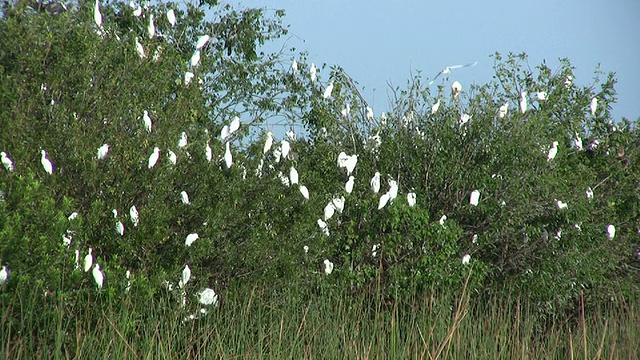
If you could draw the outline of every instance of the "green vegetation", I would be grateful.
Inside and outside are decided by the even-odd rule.
[[[495,55],[496,81],[450,94],[448,81],[429,89],[418,76],[392,91],[391,112],[374,114],[342,68],[318,66],[318,79],[311,78],[306,54],[288,48],[272,55],[261,52],[261,45],[287,34],[282,11],[238,9],[209,0],[196,4],[158,3],[145,9],[120,2],[100,5],[101,25],[96,24],[95,3],[71,3],[67,10],[24,2],[3,5],[0,23],[0,149],[4,154],[0,177],[0,264],[11,274],[0,286],[0,352],[7,358],[83,358],[102,353],[121,358],[228,357],[427,358],[503,358],[634,357],[639,344],[640,218],[639,133],[635,121],[611,119],[610,110],[615,102],[614,75],[597,72],[590,86],[575,84],[568,59],[556,71],[542,64],[531,70],[525,54]],[[352,193],[344,190],[350,175],[338,165],[342,153],[357,155]],[[83,259],[90,249],[106,280],[98,289],[90,270],[83,271]],[[219,294],[215,304],[201,305],[198,298],[207,287]],[[53,164],[53,175],[47,174],[40,163],[42,149]],[[263,152],[268,130],[275,132],[273,148]],[[371,191],[370,179],[380,172],[380,193]],[[198,50],[195,45],[205,33],[212,37]],[[290,184],[292,167],[299,173],[299,184]],[[238,131],[228,131],[235,117],[242,120]],[[109,152],[100,160],[97,149],[107,143]],[[474,189],[480,193],[477,207],[469,202]],[[172,9],[178,21],[173,26],[165,14]],[[185,238],[198,233],[198,239],[186,247]],[[406,200],[409,193],[416,193],[415,207]],[[128,214],[135,205],[140,224]],[[183,190],[190,196],[188,205],[180,198]],[[282,156],[286,139],[292,151]],[[148,161],[158,147],[157,163]],[[122,235],[115,230],[119,221],[125,229]],[[524,111],[518,108],[523,96],[527,101]],[[305,200],[302,185],[311,193]]]

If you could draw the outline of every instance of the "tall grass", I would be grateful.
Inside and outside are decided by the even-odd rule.
[[[371,358],[460,359],[547,359],[626,358],[637,359],[640,346],[640,315],[637,302],[629,300],[618,305],[596,304],[587,308],[600,310],[589,312],[582,306],[577,317],[550,323],[541,323],[535,307],[520,299],[474,298],[463,290],[462,295],[437,294],[379,299],[375,297],[355,297],[343,293],[327,291],[315,295],[296,292],[275,294],[258,288],[238,288],[224,294],[220,306],[209,309],[209,313],[199,319],[185,320],[196,308],[181,309],[175,302],[161,297],[138,302],[128,298],[117,299],[105,293],[82,293],[74,300],[51,294],[45,297],[41,291],[32,291],[30,296],[16,295],[3,305],[0,320],[0,354],[7,359],[45,358],[64,359],[104,359],[245,358],[334,358],[367,359]]]

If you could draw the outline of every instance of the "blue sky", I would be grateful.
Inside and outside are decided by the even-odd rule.
[[[462,69],[452,74],[450,81],[458,80],[464,85],[473,83],[480,84],[491,81],[493,74],[493,58],[488,57],[497,51],[503,54],[525,52],[529,55],[529,63],[533,68],[544,59],[553,70],[558,67],[558,58],[569,58],[575,69],[576,84],[587,85],[592,83],[593,73],[598,63],[605,72],[613,71],[617,73],[618,104],[613,105],[613,116],[618,122],[623,116],[635,121],[640,115],[640,97],[637,92],[640,81],[640,1],[545,0],[524,2],[459,0],[455,2],[435,1],[375,1],[357,0],[345,1],[327,0],[319,1],[289,0],[280,1],[247,0],[240,2],[241,6],[286,10],[285,24],[290,24],[290,36],[286,44],[309,53],[309,61],[319,64],[339,64],[358,82],[364,96],[374,108],[376,115],[388,108],[389,100],[387,82],[403,87],[413,72],[421,70],[423,77],[431,78],[445,66],[479,61],[475,68]],[[329,73],[326,69],[323,74],[325,81]]]

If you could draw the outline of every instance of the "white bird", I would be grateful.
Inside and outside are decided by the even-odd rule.
[[[190,60],[191,66],[194,68],[198,66],[200,61],[201,55],[200,50],[196,50],[193,54]]]
[[[366,116],[367,120],[371,121],[372,120],[374,116],[373,109],[371,107],[367,106],[366,109]]]
[[[577,132],[575,134],[575,138],[574,143],[576,147],[579,151],[582,151],[583,149],[583,143],[581,138]]]
[[[265,154],[270,151],[271,148],[273,144],[273,132],[269,131],[268,130],[267,135],[263,149],[263,154]]]
[[[327,223],[321,219],[318,219],[317,221],[318,225],[324,234],[324,235],[329,236],[331,236],[330,235]]]
[[[324,265],[324,272],[326,275],[330,275],[332,272],[334,268],[334,264],[330,261],[331,260],[325,259],[323,263]]]
[[[41,150],[41,163],[45,171],[46,172],[51,175],[53,172],[53,165],[50,160],[46,157],[47,155],[45,150]]]
[[[91,268],[93,264],[93,260],[92,249],[91,246],[88,251],[88,253],[84,258],[84,263],[83,261],[84,267],[84,272],[88,272]]]
[[[498,114],[498,118],[502,119],[503,118],[507,115],[509,106],[509,104],[508,102],[501,106],[500,106]]]
[[[182,272],[181,280],[179,281],[178,285],[180,288],[184,288],[184,287],[190,279],[191,275],[191,271],[188,265],[185,265],[185,267]]]
[[[12,172],[14,171],[13,161],[9,158],[5,152],[0,152],[0,159],[3,165],[7,171]]]
[[[147,58],[146,57],[145,51],[143,46],[139,41],[138,37],[135,38],[135,43],[136,51],[141,59]]]
[[[315,82],[317,78],[317,69],[314,63],[313,62],[310,68],[309,75],[310,73],[310,78],[312,82]]]
[[[389,188],[388,192],[389,196],[389,200],[392,201],[397,197],[398,191],[398,185],[396,181],[392,179],[390,179],[388,180]]]
[[[306,200],[308,200],[310,195],[309,192],[308,188],[305,186],[303,185],[299,187],[299,190],[300,192]]]
[[[440,99],[438,99],[436,103],[431,107],[431,113],[432,115],[436,113],[439,109],[440,105]]]
[[[106,156],[109,150],[109,145],[107,144],[103,144],[102,146],[98,148],[97,153],[97,159],[100,160],[104,159]]]
[[[354,185],[354,180],[355,180],[354,176],[349,176],[349,178],[345,185],[345,191],[350,194],[352,193]]]
[[[464,255],[462,259],[462,263],[463,265],[467,265],[469,264],[471,259],[471,255],[469,254],[465,254],[467,255]]]
[[[447,221],[447,217],[446,215],[442,215],[442,216],[439,220],[439,224],[442,226],[444,226],[446,219]]]
[[[351,175],[351,174],[354,170],[356,165],[357,165],[358,158],[356,154],[349,156],[344,163],[344,167],[345,167],[347,171],[347,175]]]
[[[325,207],[324,210],[324,221],[327,221],[334,216],[336,208],[333,202],[329,202]]]
[[[527,97],[528,93],[526,91],[522,91],[524,92],[521,92],[520,109],[522,114],[524,114],[526,112],[527,108]]]
[[[323,94],[323,98],[326,99],[328,99],[331,95],[334,87],[333,82],[330,82],[326,88]]]
[[[459,123],[459,127],[461,127],[471,120],[472,116],[473,115],[466,114],[462,114]]]
[[[67,232],[62,235],[63,245],[66,245],[64,246],[69,247],[71,244],[73,240],[72,236],[70,235],[68,229]]]
[[[590,200],[594,197],[594,193],[591,187],[588,187],[586,191],[586,196],[588,200]]]
[[[293,184],[298,184],[299,180],[299,175],[296,169],[292,166],[290,169],[290,182],[293,186]]]
[[[152,126],[152,122],[151,118],[150,118],[147,110],[144,110],[143,115],[143,120],[145,128],[149,134],[150,133],[151,133]]]
[[[241,123],[239,117],[235,116],[234,117],[229,127],[229,134],[232,134],[239,129]]]
[[[93,268],[92,273],[94,279],[99,289],[103,287],[104,281],[104,275],[102,271],[100,269],[100,265],[96,263]]]
[[[118,220],[115,225],[115,229],[117,233],[121,236],[124,236],[124,230],[125,232],[124,224],[120,221]]]
[[[77,212],[73,212],[73,213],[69,215],[68,219],[69,221],[73,220],[77,218],[78,214]]]
[[[178,147],[182,148],[186,146],[187,146],[188,140],[187,141],[187,136],[186,132],[182,132],[181,135],[181,136],[177,145]]]
[[[210,162],[212,159],[212,150],[209,143],[209,140],[207,140],[205,150],[205,156],[208,162]]]
[[[541,92],[537,92],[536,96],[538,101],[543,101],[547,100],[547,93],[544,91],[539,91]]]
[[[134,227],[137,227],[139,224],[139,213],[135,205],[132,205],[130,209],[130,217]]]
[[[381,245],[378,243],[379,244],[374,244],[372,247],[371,253],[372,257],[376,257],[378,253],[378,249],[379,250]]]
[[[303,252],[304,250],[305,254],[307,254],[309,250],[309,247],[306,245],[303,246]]]
[[[187,71],[184,75],[184,81],[185,85],[188,85],[192,80],[195,76],[196,75],[192,72]]]
[[[229,127],[228,125],[224,125],[222,129],[221,128],[221,132],[220,136],[222,141],[226,140],[227,136],[228,138],[230,134]]]
[[[556,202],[558,209],[563,210],[561,209],[566,209],[568,208],[568,204],[563,202],[560,200],[556,200]]]
[[[615,231],[616,233],[615,226],[611,224],[610,223],[607,227],[607,235],[610,240],[612,240],[615,236]]]
[[[0,286],[4,285],[7,281],[9,278],[9,272],[6,266],[2,266],[2,267],[0,270]]]
[[[407,194],[407,200],[408,204],[410,207],[414,207],[416,203],[416,194],[415,192],[411,192]]]
[[[549,161],[555,158],[557,154],[558,150],[558,141],[554,141],[552,144],[552,148],[549,150],[547,158],[548,160]]]
[[[181,191],[180,195],[182,203],[187,205],[190,204],[189,197],[186,191]]]
[[[196,44],[196,50],[200,50],[202,48],[207,44],[210,39],[210,36],[205,34],[199,37]]]
[[[296,60],[295,59],[292,61],[291,68],[292,70],[294,75],[296,75],[298,72],[298,64]]]
[[[595,116],[597,108],[598,102],[598,101],[597,97],[592,98],[592,99],[590,103],[590,107],[591,115],[594,116]]]
[[[99,28],[102,28],[103,20],[102,13],[101,15],[100,9],[100,5],[99,0],[96,0],[95,2],[94,13],[94,20],[96,24]]]
[[[167,155],[170,161],[173,165],[176,165],[177,161],[177,156],[173,151],[169,149],[168,151],[168,155]]]
[[[371,188],[373,192],[377,194],[379,192],[380,188],[380,173],[376,171],[373,177],[370,182]]]
[[[137,8],[133,2],[130,2],[130,7],[132,3],[133,4],[132,8],[134,8],[133,15],[137,17],[139,17],[141,16],[143,11],[142,7],[138,5]]]
[[[469,67],[474,67],[476,66],[478,62],[476,61],[477,62],[461,65],[456,65],[448,66],[446,67],[437,74],[436,75],[429,83],[429,85],[433,84],[437,78],[441,75],[447,75],[451,73],[451,70],[460,68]]]
[[[344,196],[341,197],[332,199],[332,202],[336,210],[338,210],[339,213],[342,213],[344,209],[345,204],[345,200]]]
[[[200,304],[205,305],[205,306],[212,305],[216,306],[218,302],[218,296],[213,289],[207,288],[198,293],[199,299]]]
[[[474,190],[471,194],[470,199],[470,204],[474,206],[477,206],[479,201],[480,193],[478,190]]]
[[[175,26],[176,22],[175,10],[171,9],[166,13],[166,16],[169,22],[172,27]]]
[[[153,168],[156,164],[159,158],[160,154],[160,149],[157,147],[155,147],[153,152],[150,156],[148,160],[148,167],[149,169]]]
[[[232,156],[229,142],[226,143],[226,148],[224,158],[227,169],[230,169],[233,164]]]
[[[195,241],[199,239],[199,235],[196,233],[192,233],[186,236],[185,245],[187,246],[191,246]]]
[[[281,155],[283,160],[284,160],[288,157],[290,150],[290,143],[286,140],[284,138],[281,142]]]
[[[154,18],[153,14],[150,14],[148,27],[147,28],[149,36],[150,39],[154,38],[156,33],[156,29],[154,23]]]
[[[452,91],[452,95],[453,95],[456,99],[461,92],[462,90],[462,85],[457,81],[455,81],[451,86]]]
[[[388,192],[387,192],[380,197],[378,206],[378,210],[380,210],[386,206],[390,199],[390,196]]]

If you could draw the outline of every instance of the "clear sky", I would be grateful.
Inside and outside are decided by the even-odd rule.
[[[569,58],[573,66],[577,85],[592,84],[593,73],[598,63],[605,72],[613,71],[617,73],[618,104],[613,105],[613,115],[617,122],[624,116],[634,121],[640,117],[640,96],[637,91],[640,80],[640,0],[601,1],[587,0],[541,0],[537,1],[477,0],[440,1],[296,0],[267,1],[263,0],[242,0],[240,6],[286,10],[285,24],[290,24],[290,36],[286,44],[309,53],[309,62],[341,65],[358,83],[364,96],[374,108],[376,115],[389,108],[388,82],[403,87],[413,72],[421,70],[423,77],[431,78],[445,66],[479,61],[477,67],[454,71],[449,81],[459,80],[463,85],[472,83],[481,84],[491,81],[493,74],[493,58],[488,57],[497,51],[503,54],[527,52],[531,67],[540,64],[543,58],[554,71],[558,66],[558,58]],[[324,71],[323,78],[327,79],[328,71]]]

